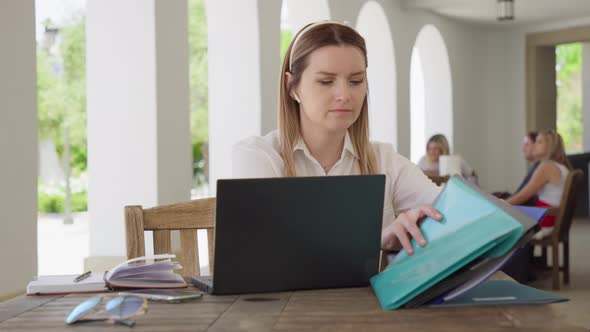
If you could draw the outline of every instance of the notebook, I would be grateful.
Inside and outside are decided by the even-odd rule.
[[[109,290],[103,278],[104,272],[102,273],[91,273],[91,276],[78,282],[74,282],[74,279],[79,275],[58,275],[40,276],[35,278],[27,285],[26,294],[29,295],[44,295],[55,294],[78,293],[86,293],[105,292]]]
[[[66,275],[40,276],[33,279],[27,286],[26,295],[40,295],[74,293],[80,293],[103,292],[113,289],[138,288],[178,288],[187,287],[186,283],[182,277],[173,271],[181,268],[183,266],[171,260],[177,256],[170,254],[162,254],[148,257],[140,257],[128,260],[114,267],[108,272],[91,272],[90,276],[79,281],[74,281],[79,275]]]

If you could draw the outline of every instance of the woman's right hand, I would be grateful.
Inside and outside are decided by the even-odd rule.
[[[418,226],[420,221],[425,217],[428,216],[438,221],[442,220],[442,215],[433,207],[429,205],[422,205],[399,214],[393,223],[383,229],[381,243],[381,249],[387,251],[399,251],[403,247],[408,254],[408,255],[412,255],[414,251],[410,241],[413,237],[422,248],[426,245],[426,241]]]

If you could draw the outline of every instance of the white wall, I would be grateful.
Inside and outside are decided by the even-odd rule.
[[[0,39],[2,46],[0,58],[0,149],[2,156],[0,167],[0,200],[2,204],[0,210],[0,257],[2,275],[0,285],[0,299],[24,291],[27,283],[36,274],[37,268],[37,152],[37,112],[34,4],[34,0],[2,0],[0,4]]]

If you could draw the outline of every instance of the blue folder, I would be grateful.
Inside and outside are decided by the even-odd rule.
[[[539,207],[527,206],[520,205],[516,205],[513,207],[524,213],[530,217],[538,222],[540,222],[545,215],[547,214],[548,210],[548,208]]]
[[[544,304],[568,301],[568,299],[557,295],[540,290],[508,280],[489,280],[453,299],[440,304],[429,305],[429,307],[448,307],[471,306],[500,305],[533,304]]]
[[[383,308],[387,310],[396,309],[418,295],[424,292],[468,264],[476,260],[498,258],[509,253],[527,230],[536,225],[536,221],[505,203],[483,193],[458,176],[454,176],[448,182],[433,206],[442,213],[443,219],[439,222],[427,217],[422,223],[420,228],[429,244],[422,249],[413,239],[414,256],[408,256],[403,249],[393,262],[381,273],[371,278],[371,284]]]

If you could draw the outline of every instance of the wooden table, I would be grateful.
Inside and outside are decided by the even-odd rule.
[[[279,330],[338,331],[456,331],[515,331],[525,329],[532,331],[587,331],[583,328],[568,325],[554,312],[554,307],[564,304],[476,307],[436,309],[407,309],[383,312],[370,288],[347,288],[290,292],[254,295],[228,296],[214,296],[206,295],[201,299],[190,302],[171,304],[150,302],[147,314],[138,318],[133,331],[199,331],[203,330],[222,331],[248,330],[257,331]],[[89,296],[79,294],[64,296],[23,296],[0,303],[0,331],[131,331],[127,327],[101,322],[86,323],[69,326],[64,323],[65,317],[76,305]],[[104,294],[109,297],[116,294]]]

